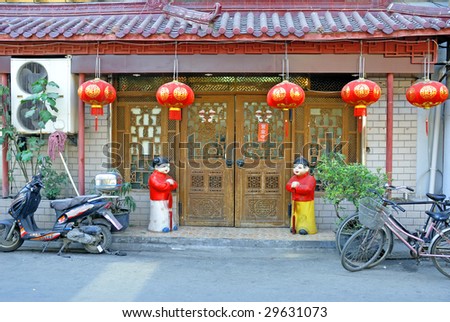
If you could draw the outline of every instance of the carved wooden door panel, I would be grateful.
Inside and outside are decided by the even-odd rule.
[[[234,226],[234,180],[233,165],[226,161],[232,159],[234,135],[234,96],[197,96],[194,104],[189,107],[183,117],[183,125],[181,129],[180,172],[184,183],[181,191],[182,209],[181,224],[201,226]]]
[[[285,145],[285,133],[284,122],[284,112],[270,108],[267,104],[265,95],[249,95],[245,96],[238,96],[236,100],[236,153],[235,180],[235,209],[236,227],[285,227],[287,222],[287,205],[285,187],[287,176],[285,164],[285,158],[289,158],[289,151]]]

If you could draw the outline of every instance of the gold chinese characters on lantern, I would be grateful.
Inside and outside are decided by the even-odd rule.
[[[114,87],[109,83],[98,78],[93,79],[85,82],[79,86],[78,91],[78,95],[81,100],[85,103],[91,105],[91,115],[95,116],[95,132],[98,128],[98,116],[104,115],[103,110],[103,106],[112,103],[116,98],[116,91]]]
[[[409,87],[406,93],[406,97],[409,102],[414,106],[426,109],[439,105],[447,99],[449,94],[447,87],[443,84],[439,82],[435,81],[427,80],[423,80],[415,83]]]
[[[187,85],[181,82],[174,80],[174,81],[161,85],[156,92],[156,96],[158,103],[165,107],[169,108],[169,120],[181,120],[181,109],[190,105],[194,102],[195,96],[193,90]]]
[[[366,107],[376,102],[380,98],[381,94],[381,88],[374,82],[363,78],[359,78],[346,84],[341,91],[341,96],[344,101],[348,104],[354,106],[354,116],[357,117],[363,116],[367,116],[367,112]]]

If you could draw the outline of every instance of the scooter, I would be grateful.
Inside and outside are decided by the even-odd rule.
[[[62,240],[62,246],[59,250],[58,255],[62,255],[63,251],[73,242],[81,243],[86,251],[90,253],[97,253],[108,252],[112,243],[111,224],[119,231],[123,226],[114,216],[109,208],[112,203],[100,195],[83,195],[71,198],[50,201],[50,207],[54,209],[56,214],[56,220],[52,229],[40,229],[35,222],[34,215],[41,201],[41,189],[44,187],[41,174],[37,174],[19,191],[12,202],[8,211],[12,219],[0,220],[0,252],[7,252],[16,251],[26,240],[47,242],[43,250],[45,251],[50,241]]]

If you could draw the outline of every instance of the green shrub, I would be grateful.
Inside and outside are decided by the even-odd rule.
[[[68,175],[64,172],[58,173],[52,168],[52,164],[49,157],[44,157],[45,160],[41,160],[40,165],[41,163],[41,168],[42,180],[44,185],[43,194],[47,199],[52,200],[56,199],[61,196],[61,192],[67,183],[68,179]]]
[[[339,212],[344,209],[341,205],[342,201],[346,200],[352,203],[358,208],[360,199],[372,194],[371,190],[375,190],[383,194],[383,187],[387,180],[387,175],[378,169],[376,173],[372,172],[364,165],[357,163],[346,164],[344,155],[336,153],[330,153],[330,154],[322,156],[315,170],[316,178],[322,185],[324,189],[324,199],[329,201],[334,205],[337,217],[341,218]]]

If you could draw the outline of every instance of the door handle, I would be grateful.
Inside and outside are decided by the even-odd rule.
[[[233,164],[233,160],[229,159],[228,160],[227,158],[226,163],[227,168],[232,168]]]
[[[245,163],[246,162],[242,159],[238,159],[236,162],[236,163],[238,166],[239,167],[243,167]]]

